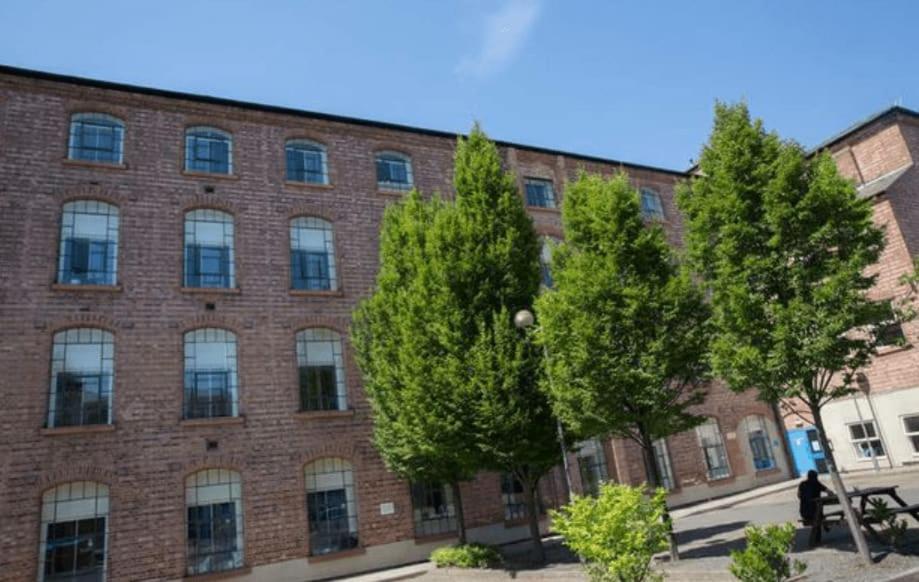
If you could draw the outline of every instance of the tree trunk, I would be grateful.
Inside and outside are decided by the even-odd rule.
[[[537,563],[541,564],[545,562],[545,553],[539,528],[539,508],[537,502],[537,496],[538,478],[531,484],[530,479],[522,480],[524,487],[524,492],[527,509],[527,517],[531,539],[533,546],[533,552]]]
[[[638,426],[649,485],[654,488],[661,487],[662,480],[655,456],[653,446],[653,442],[643,426]],[[666,500],[665,498],[664,514],[663,518],[667,526],[670,557],[672,562],[680,561],[679,550]]]
[[[451,484],[453,492],[455,508],[457,516],[457,531],[459,544],[463,545],[467,543],[464,515],[460,486],[458,482],[455,482]]]
[[[846,491],[842,480],[836,468],[834,455],[829,445],[825,432],[820,408],[808,403],[813,418],[818,432],[818,438],[825,455],[829,474],[847,522],[854,542],[860,555],[866,564],[874,564],[863,532],[857,519],[849,498],[845,495]]]

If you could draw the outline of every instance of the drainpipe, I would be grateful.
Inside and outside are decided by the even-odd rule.
[[[793,459],[793,457],[784,422],[777,402],[772,402],[770,405],[777,425],[782,447],[786,460],[786,466],[788,467],[790,475],[794,478],[800,477]]]

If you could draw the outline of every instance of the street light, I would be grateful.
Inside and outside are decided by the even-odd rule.
[[[572,485],[570,476],[567,449],[565,442],[564,433],[561,421],[557,418],[557,428],[558,438],[561,449],[563,469],[567,493],[567,500],[570,501],[572,492]],[[522,309],[517,312],[514,317],[514,324],[518,329],[525,330],[533,326],[535,322],[535,318],[532,312],[526,309]],[[543,353],[547,363],[549,360],[549,354],[547,346],[543,343]],[[552,384],[551,373],[547,375],[551,388]]]

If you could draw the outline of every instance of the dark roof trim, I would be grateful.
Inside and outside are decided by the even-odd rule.
[[[173,99],[179,99],[209,104],[336,122],[419,134],[455,140],[460,134],[425,128],[310,111],[287,107],[270,105],[211,96],[139,86],[21,68],[4,65],[0,65],[0,73],[9,75],[116,91],[120,91]],[[495,140],[496,144],[501,147],[510,147],[544,154],[565,156],[585,161],[601,163],[686,177],[686,173],[682,171],[563,151],[554,149]]]
[[[874,114],[854,124],[812,148],[809,153],[813,154],[825,149],[828,149],[866,127],[872,124],[880,121],[888,117],[899,115],[919,119],[919,112],[898,105],[892,106]]]

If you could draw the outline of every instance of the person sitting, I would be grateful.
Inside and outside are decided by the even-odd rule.
[[[812,525],[813,521],[816,516],[817,508],[816,500],[825,492],[830,493],[829,489],[818,480],[818,473],[814,470],[809,470],[805,479],[798,486],[797,494],[800,504],[798,509],[804,525]]]

